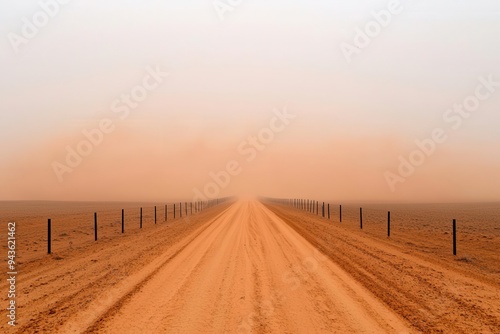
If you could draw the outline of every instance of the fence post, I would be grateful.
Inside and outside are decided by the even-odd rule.
[[[51,254],[51,219],[48,219],[48,254]]]
[[[329,221],[331,217],[330,212],[330,204],[328,204],[328,219]]]
[[[97,217],[97,213],[94,213],[94,223],[95,237],[95,241],[99,240],[98,239],[98,226]]]
[[[122,235],[124,232],[124,209],[122,209]]]
[[[167,214],[167,209],[168,209],[167,205],[165,205],[164,220],[165,221],[167,221],[167,217],[168,219]]]
[[[363,225],[362,212],[362,208],[360,208],[360,229],[363,229]]]
[[[340,219],[340,223],[342,223],[342,205],[340,205],[339,213]]]
[[[174,213],[174,219],[176,219],[176,205],[174,202],[174,210],[173,215]]]
[[[322,217],[325,218],[325,204],[323,201],[322,208]]]
[[[391,213],[392,212],[388,211],[388,228],[387,232],[388,230],[387,234],[388,232],[388,237],[390,237],[391,233]]]
[[[319,215],[319,201],[316,201],[316,214]]]
[[[182,202],[180,202],[180,218],[182,218]]]
[[[143,224],[143,209],[141,206],[140,211],[140,227],[142,230]]]
[[[154,207],[155,213],[155,226],[157,223],[157,207],[156,206]]]
[[[457,246],[456,229],[456,219],[453,219],[453,255],[456,256],[457,254]]]

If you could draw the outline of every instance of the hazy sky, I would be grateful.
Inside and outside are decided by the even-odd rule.
[[[500,200],[500,3],[496,1],[399,1],[302,1],[225,0],[185,1],[113,1],[73,0],[61,5],[56,0],[10,1],[0,3],[0,200],[34,199],[47,200],[150,200],[191,199],[198,189],[203,196],[242,194],[346,200],[407,201],[449,201]],[[294,115],[294,119],[275,119],[277,111]],[[91,132],[102,125],[108,133]],[[219,173],[218,186],[209,173]],[[420,150],[416,140],[429,144]],[[94,144],[83,134],[93,133]],[[81,156],[68,158],[68,150]],[[228,162],[234,175],[226,174]]]

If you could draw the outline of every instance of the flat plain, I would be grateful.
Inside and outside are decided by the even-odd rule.
[[[338,205],[331,205],[330,219],[288,206],[253,200],[239,200],[212,207],[197,213],[173,217],[173,205],[169,204],[168,220],[164,222],[164,205],[156,203],[107,203],[1,202],[3,265],[7,268],[7,222],[16,221],[18,283],[18,325],[11,329],[4,318],[0,330],[7,333],[418,333],[499,333],[500,326],[500,203],[430,204],[363,204],[363,230],[359,225],[359,205],[344,205],[342,224]],[[458,219],[458,255],[452,255],[451,219]],[[47,255],[47,218],[52,218],[53,254]],[[99,240],[94,242],[93,212],[98,212]],[[393,219],[391,238],[387,237],[387,210]],[[121,233],[121,208],[125,209],[125,234]],[[144,207],[143,228],[139,228],[139,209]],[[1,280],[0,291],[8,291],[7,280]],[[154,204],[158,207],[156,225],[154,221]],[[7,306],[6,293],[0,300]]]

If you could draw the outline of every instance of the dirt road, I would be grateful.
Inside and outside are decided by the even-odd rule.
[[[61,328],[60,333],[81,332],[86,330],[111,333],[200,333],[204,332],[223,333],[309,333],[313,332],[334,333],[346,332],[367,333],[406,333],[411,331],[400,318],[335,264],[315,250],[313,246],[262,204],[256,201],[238,202],[227,209],[213,223],[186,246],[179,245],[161,256],[156,263],[142,271],[148,282],[135,289],[136,285],[145,279],[132,277],[109,292],[87,308],[78,313]]]
[[[240,201],[212,208],[198,215],[155,226],[140,232],[109,239],[24,264],[24,274],[18,288],[24,294],[20,297],[19,324],[14,330],[0,327],[4,332],[31,333],[277,333],[441,333],[496,333],[500,326],[500,308],[498,283],[427,259],[390,244],[347,230],[321,218],[287,207],[263,204],[257,201]]]

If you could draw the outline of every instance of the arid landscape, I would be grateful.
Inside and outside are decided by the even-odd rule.
[[[354,334],[389,333],[500,334],[500,66],[500,1],[484,0],[412,1],[390,0],[323,1],[251,0],[132,1],[114,0],[33,0],[0,2],[0,334],[234,334]]]
[[[66,203],[2,202],[2,221],[16,221],[18,246],[18,327],[9,329],[4,322],[0,328],[7,333],[498,333],[500,329],[500,237],[499,204],[425,205],[364,205],[363,230],[359,228],[355,205],[343,206],[343,220],[341,224],[332,205],[331,220],[285,205],[249,199],[226,202],[182,218],[170,212],[166,223],[162,211],[155,226],[152,204],[128,203]],[[458,255],[452,256],[450,213],[459,220]],[[47,255],[46,216],[53,211],[53,254]],[[388,207],[392,209],[392,236],[387,238],[383,213]],[[97,242],[93,240],[93,210],[100,216],[100,236]],[[121,207],[132,213],[126,216],[126,231],[121,235]],[[139,229],[138,205],[145,206],[143,230]],[[6,292],[7,284],[3,280],[0,290]]]

